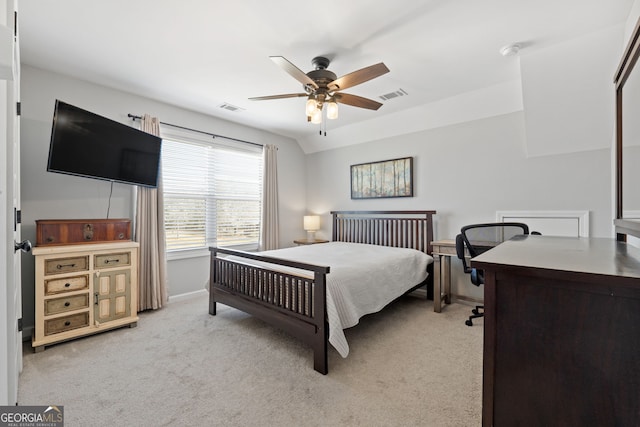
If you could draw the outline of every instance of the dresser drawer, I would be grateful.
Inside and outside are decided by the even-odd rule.
[[[50,259],[45,260],[45,275],[48,275],[65,273],[81,271],[85,271],[89,269],[89,256],[77,256],[79,257],[74,257]]]
[[[122,252],[124,253],[101,254],[95,256],[94,268],[107,268],[116,267],[124,265],[130,265],[131,261],[130,257],[131,253],[129,252]]]
[[[89,293],[71,296],[67,297],[51,299],[45,301],[45,308],[44,315],[46,316],[89,307]]]
[[[89,312],[85,312],[49,320],[45,320],[44,324],[44,334],[49,335],[80,328],[89,326]]]
[[[77,276],[64,278],[45,280],[45,295],[47,296],[67,292],[83,290],[88,290],[89,286],[89,275],[83,275],[81,276]]]

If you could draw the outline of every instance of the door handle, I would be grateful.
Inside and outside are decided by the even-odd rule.
[[[18,243],[14,241],[14,252],[16,252],[20,250],[26,253],[31,251],[32,247],[32,243],[28,240],[23,240],[22,242]]]

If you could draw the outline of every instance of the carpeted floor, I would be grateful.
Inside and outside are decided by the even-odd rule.
[[[293,338],[237,310],[219,304],[216,317],[208,315],[207,293],[201,293],[170,303],[159,311],[141,313],[138,327],[121,329],[56,345],[36,354],[25,343],[24,366],[19,385],[19,405],[64,405],[65,426],[436,426],[477,426],[481,423],[482,344],[483,326],[481,320],[471,328],[463,325],[471,307],[459,304],[450,305],[440,313],[434,313],[432,301],[406,296],[377,313],[361,319],[361,323],[345,332],[352,352],[343,360],[331,346],[329,352],[329,374],[325,376],[313,371],[311,350]]]

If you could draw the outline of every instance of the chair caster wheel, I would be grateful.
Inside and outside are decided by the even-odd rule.
[[[467,326],[472,326],[473,324],[471,320],[466,320],[465,323]]]

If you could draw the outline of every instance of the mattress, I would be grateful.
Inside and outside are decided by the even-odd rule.
[[[427,266],[434,261],[432,257],[418,250],[365,244],[341,242],[330,242],[261,252],[259,254],[271,257],[330,267],[330,272],[327,276],[327,302],[326,306],[329,326],[329,343],[345,358],[349,353],[349,347],[343,330],[357,325],[362,316],[377,312],[395,299],[422,282],[427,278]],[[282,270],[282,266],[278,266],[277,270]]]

